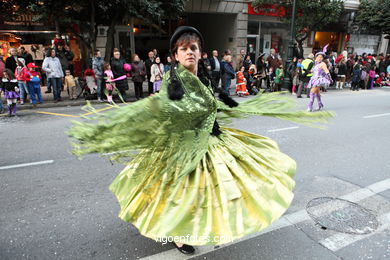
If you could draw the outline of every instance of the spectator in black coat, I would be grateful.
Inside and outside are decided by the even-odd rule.
[[[58,45],[56,52],[61,64],[62,68],[63,71],[70,70],[72,75],[73,75],[72,61],[73,61],[74,55],[72,51],[71,51],[69,47],[66,47],[62,45]]]
[[[115,48],[113,52],[113,56],[110,63],[112,72],[113,72],[114,78],[117,78],[123,76],[127,74],[125,70],[124,69],[124,64],[126,63],[124,59],[120,57],[120,53],[119,49]],[[118,89],[123,99],[123,101],[126,101],[126,92],[129,88],[127,78],[124,79],[115,81],[116,88]]]
[[[10,71],[15,72],[15,70],[17,66],[17,62],[18,56],[17,49],[15,48],[10,48],[9,50],[10,56],[6,59],[6,63],[5,64],[6,68],[12,70]]]
[[[33,58],[31,54],[27,51],[25,49],[22,45],[19,50],[20,51],[20,55],[23,59],[24,57],[25,63],[26,65],[33,62]]]
[[[148,54],[148,58],[145,62],[146,71],[148,82],[148,91],[149,95],[153,94],[153,82],[151,82],[151,67],[154,63],[155,56],[153,51],[150,51]]]
[[[235,78],[235,72],[233,67],[231,64],[232,59],[231,55],[227,54],[226,56],[225,54],[223,61],[221,62],[222,74],[222,81],[223,89],[229,96],[230,94],[230,92],[231,80]]]
[[[219,84],[219,82],[221,78],[221,61],[218,57],[218,52],[217,50],[213,50],[212,53],[212,57],[210,58],[211,74],[213,80],[217,87]]]

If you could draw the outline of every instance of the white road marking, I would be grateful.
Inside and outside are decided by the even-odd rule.
[[[53,163],[55,161],[53,160],[45,160],[47,161],[42,161],[36,162],[26,163],[14,165],[2,166],[1,165],[0,170],[5,170],[9,169],[25,167],[38,165],[49,164]]]
[[[362,117],[366,119],[369,118],[373,118],[385,116],[390,116],[390,113],[382,113],[384,114],[380,114],[372,115],[364,116]]]
[[[294,126],[294,127],[281,128],[277,129],[273,129],[266,131],[269,132],[275,132],[289,130],[296,129],[300,128],[298,126]]]
[[[191,258],[200,256],[225,247],[233,245],[252,238],[259,237],[264,234],[286,227],[292,226],[298,223],[309,220],[311,219],[304,209],[296,212],[285,215],[260,232],[249,235],[237,240],[233,242],[222,245],[216,247],[212,246],[204,246],[196,247],[196,254],[189,257]],[[390,189],[390,178],[389,178],[382,181],[380,181],[340,197],[339,198],[345,199],[356,203],[367,198],[375,195],[386,190]],[[173,260],[177,260],[188,259],[184,255],[174,248],[157,254],[148,256],[140,259],[150,260],[169,259]],[[344,247],[356,241],[350,239],[349,242],[351,243],[344,243],[343,246]],[[388,224],[390,227],[390,220],[389,223],[380,227],[380,229],[385,226],[386,229]],[[383,216],[389,219],[390,218],[387,214]],[[363,236],[369,236],[369,234]]]
[[[379,221],[381,225],[379,227],[376,231],[365,235],[357,235],[341,233],[336,234],[320,241],[319,243],[324,246],[330,250],[334,252],[339,250],[351,244],[356,242],[370,237],[380,232],[390,228],[390,212],[389,212],[385,214],[384,214],[379,217]]]

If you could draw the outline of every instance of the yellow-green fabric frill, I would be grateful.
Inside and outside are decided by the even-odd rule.
[[[109,187],[118,199],[120,206],[119,217],[137,227],[142,235],[160,241],[174,238],[191,245],[214,245],[227,243],[252,233],[259,232],[281,216],[292,202],[296,164],[294,160],[280,151],[276,142],[266,137],[231,128],[226,125],[231,118],[240,118],[255,115],[270,116],[310,126],[319,126],[318,123],[326,123],[333,114],[325,111],[313,113],[296,110],[296,101],[282,93],[263,94],[240,103],[238,107],[230,108],[215,99],[212,90],[182,66],[178,66],[177,75],[181,81],[186,95],[179,101],[173,101],[168,98],[167,91],[168,73],[164,77],[160,93],[129,105],[118,106],[108,112],[99,113],[85,121],[75,123],[68,133],[73,139],[73,153],[79,156],[88,153],[98,153],[108,156],[112,159],[126,163],[124,170],[117,176]],[[216,117],[222,126],[220,136],[210,135]],[[95,110],[89,105],[90,112]]]

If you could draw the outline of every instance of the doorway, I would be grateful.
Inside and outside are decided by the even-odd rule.
[[[259,56],[260,44],[260,36],[258,35],[249,35],[251,34],[247,35],[247,51],[248,55],[250,55],[252,61],[254,64]]]

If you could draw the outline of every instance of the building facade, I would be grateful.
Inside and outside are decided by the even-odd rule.
[[[156,48],[163,58],[169,53],[168,47],[169,39],[176,28],[181,25],[189,25],[198,28],[205,37],[205,46],[203,51],[210,53],[214,49],[222,53],[226,50],[230,50],[236,56],[242,49],[246,50],[254,61],[262,53],[269,54],[271,48],[275,49],[284,60],[287,55],[288,42],[290,38],[290,25],[283,22],[281,18],[284,14],[283,10],[274,5],[265,5],[261,7],[253,8],[251,4],[254,1],[238,0],[188,0],[186,4],[184,13],[181,20],[166,20],[164,24],[154,25],[146,24],[140,19],[133,20],[127,25],[117,27],[115,39],[115,47],[119,47],[128,58],[131,53],[138,53],[142,58],[146,58],[147,52]],[[388,40],[381,36],[362,33],[360,29],[354,22],[354,16],[360,4],[359,0],[345,0],[345,11],[337,24],[332,25],[320,32],[312,32],[304,44],[304,54],[306,55],[321,48],[329,43],[330,49],[339,53],[346,50],[360,54],[364,52],[369,53],[386,53],[388,49]],[[97,48],[104,50],[106,40],[104,27],[100,27],[97,43]]]

